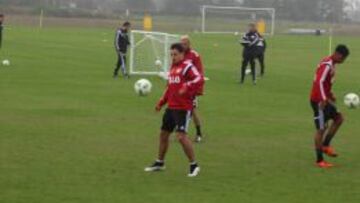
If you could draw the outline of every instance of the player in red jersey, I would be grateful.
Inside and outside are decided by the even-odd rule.
[[[185,50],[185,60],[190,61],[196,67],[198,71],[204,79],[204,69],[200,55],[193,49],[191,48],[191,44],[189,36],[186,35],[181,37],[181,43],[183,46]],[[203,137],[201,129],[201,121],[200,116],[197,110],[198,106],[198,101],[197,97],[195,97],[194,102],[194,107],[192,116],[196,129],[196,134],[195,141],[197,142],[201,142]],[[198,92],[197,91],[197,96],[199,96],[203,95],[204,91],[204,83],[202,83]]]
[[[194,151],[193,149],[191,140],[187,136],[187,132],[193,108],[193,101],[202,85],[203,78],[193,64],[184,60],[184,53],[185,51],[181,43],[171,45],[172,66],[169,72],[169,78],[167,87],[165,93],[156,106],[156,111],[160,111],[163,106],[167,104],[168,108],[166,109],[163,117],[163,121],[161,129],[158,159],[156,160],[154,164],[144,170],[149,172],[163,170],[165,169],[164,159],[169,145],[169,135],[175,130],[178,141],[180,142],[186,155],[190,162],[190,171],[188,175],[190,178],[198,175],[200,168],[195,159]]]
[[[323,153],[324,153],[331,157],[336,157],[337,155],[333,149],[330,145],[331,141],[342,124],[344,119],[342,114],[338,111],[335,105],[336,99],[331,89],[334,81],[336,68],[335,65],[343,63],[346,59],[350,53],[348,48],[344,45],[338,45],[333,55],[327,57],[321,61],[316,71],[310,98],[312,108],[314,112],[314,117],[315,125],[317,129],[315,136],[315,147],[317,159],[316,163],[319,167],[324,168],[332,167],[333,164],[326,162],[323,157]],[[328,121],[333,120],[332,124],[328,127]]]

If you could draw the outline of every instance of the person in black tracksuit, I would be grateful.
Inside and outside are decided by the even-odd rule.
[[[245,33],[241,41],[241,45],[242,44],[244,48],[243,53],[243,58],[241,70],[241,84],[243,84],[245,79],[246,71],[247,67],[250,63],[253,82],[254,86],[256,83],[256,75],[255,64],[255,60],[258,55],[259,50],[257,46],[261,39],[258,32],[257,33],[256,25],[254,24],[250,24],[249,27],[249,32]]]
[[[3,27],[4,15],[2,14],[0,14],[0,50],[2,46],[2,37]]]
[[[116,78],[118,77],[118,73],[120,69],[124,77],[129,77],[129,74],[127,73],[126,66],[126,56],[128,47],[130,44],[128,33],[129,33],[131,26],[130,22],[125,22],[122,27],[117,30],[115,40],[115,47],[118,57],[118,58],[115,70],[114,71],[113,77]]]

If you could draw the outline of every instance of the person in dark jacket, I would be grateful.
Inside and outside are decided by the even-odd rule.
[[[118,59],[115,70],[114,71],[113,77],[116,78],[118,77],[118,73],[120,69],[124,77],[129,77],[129,74],[127,73],[126,66],[126,59],[127,51],[128,47],[130,44],[128,33],[130,32],[131,27],[131,23],[129,22],[125,22],[116,32],[115,43],[115,47],[118,57]]]
[[[256,82],[256,78],[255,61],[256,57],[258,54],[258,49],[257,44],[261,41],[261,37],[257,31],[256,26],[256,25],[252,23],[250,24],[249,25],[249,32],[245,33],[240,43],[244,46],[243,53],[243,60],[241,70],[241,84],[243,84],[245,79],[246,71],[247,66],[250,64],[251,68],[253,83],[255,86]]]

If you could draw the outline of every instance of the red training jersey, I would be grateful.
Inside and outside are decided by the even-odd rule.
[[[184,60],[176,64],[173,64],[169,72],[169,77],[167,87],[165,92],[163,96],[158,103],[158,106],[162,106],[167,103],[169,109],[182,110],[193,110],[193,101],[203,82],[203,78],[199,72],[192,63]],[[184,94],[179,94],[180,90],[186,90]]]
[[[332,87],[335,77],[335,70],[336,68],[333,60],[331,56],[324,58],[320,63],[317,68],[310,97],[311,101],[316,102],[327,101],[328,99],[333,100],[334,96],[332,92]]]
[[[188,61],[192,63],[198,71],[203,78],[204,78],[204,69],[200,55],[194,50],[193,49],[189,49],[189,50],[185,52],[184,59],[186,61]],[[203,82],[200,86],[199,91],[198,90],[197,95],[203,95],[204,89],[204,79]]]

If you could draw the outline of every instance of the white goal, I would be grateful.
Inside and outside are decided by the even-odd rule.
[[[233,33],[245,33],[249,23],[256,22],[262,20],[266,23],[266,29],[264,34],[270,35],[274,35],[275,31],[275,8],[256,8],[238,7],[234,7],[214,6],[206,5],[202,7],[202,33]]]
[[[130,40],[131,44],[130,53],[130,75],[158,75],[164,77],[167,75],[170,64],[171,66],[170,55],[170,48],[171,44],[175,43],[180,41],[180,36],[166,33],[156,32],[151,32],[134,30],[131,31]]]

